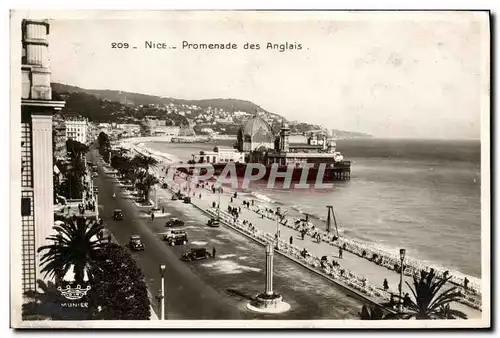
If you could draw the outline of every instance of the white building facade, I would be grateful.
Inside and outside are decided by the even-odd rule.
[[[76,116],[65,116],[66,134],[67,139],[71,139],[79,142],[83,144],[88,144],[89,140],[89,123],[87,118],[80,116],[74,115]]]
[[[22,277],[21,286],[23,291],[35,290],[37,279],[47,279],[40,273],[40,263],[41,255],[36,252],[39,247],[48,244],[46,238],[53,232],[52,228],[54,223],[53,186],[53,154],[52,147],[53,115],[55,110],[60,110],[65,106],[63,101],[52,101],[48,47],[49,22],[45,20],[22,20],[22,46],[23,50],[21,70],[22,78],[21,109],[21,239],[22,243],[21,260]]]

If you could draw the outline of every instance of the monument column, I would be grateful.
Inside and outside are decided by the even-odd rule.
[[[266,295],[271,295],[274,293],[273,290],[273,258],[274,250],[272,244],[267,244],[266,247],[266,278],[265,291]]]

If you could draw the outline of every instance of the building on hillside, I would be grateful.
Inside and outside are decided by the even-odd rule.
[[[65,120],[66,130],[66,135],[67,139],[71,139],[79,142],[83,144],[87,145],[89,141],[88,134],[89,123],[87,118],[75,113],[66,113],[64,116]]]
[[[151,131],[153,136],[179,136],[180,132],[180,127],[178,126],[155,126]]]
[[[48,45],[49,24],[47,20],[22,20],[22,59],[21,68],[22,82],[21,105],[21,239],[22,243],[21,260],[22,276],[21,285],[22,291],[35,290],[37,279],[48,280],[40,271],[40,265],[41,254],[37,253],[38,248],[47,244],[46,238],[53,233],[54,218],[53,163],[53,146],[52,142],[53,114],[64,107],[64,101],[53,101],[52,97]]]
[[[53,116],[53,151],[55,159],[64,159],[66,156],[66,127],[64,118],[59,112]]]

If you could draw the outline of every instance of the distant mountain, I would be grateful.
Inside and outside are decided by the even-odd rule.
[[[235,134],[240,126],[249,117],[239,114],[232,114],[236,112],[244,112],[248,114],[253,114],[258,111],[271,125],[274,131],[279,130],[280,120],[287,120],[280,115],[269,112],[252,102],[246,100],[217,98],[213,99],[189,100],[171,98],[113,90],[106,90],[86,89],[75,86],[57,83],[51,83],[54,96],[66,101],[64,111],[77,112],[93,121],[100,122],[134,122],[143,121],[146,116],[154,116],[164,119],[171,125],[188,125],[190,121],[196,121],[195,131],[201,134],[203,129],[209,129],[222,134]],[[291,123],[291,133],[303,133],[308,131],[322,129],[322,126],[301,123]],[[333,130],[336,137],[342,138],[357,137],[371,137],[366,134],[337,130]],[[223,120],[230,117],[229,122]]]
[[[240,111],[252,113],[257,110],[268,113],[272,115],[276,115],[268,112],[259,106],[249,101],[236,99],[225,99],[219,98],[211,99],[191,100],[179,99],[142,94],[113,90],[107,90],[85,89],[79,87],[57,83],[52,83],[51,86],[54,91],[58,93],[84,93],[92,95],[102,100],[118,102],[123,104],[138,105],[163,105],[171,103],[177,105],[195,105],[201,108],[214,108],[223,109],[230,112]]]

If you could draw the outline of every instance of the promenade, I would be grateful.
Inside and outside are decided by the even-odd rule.
[[[339,258],[339,248],[331,243],[324,241],[319,242],[308,235],[301,239],[301,234],[295,228],[293,222],[289,222],[289,226],[279,225],[274,216],[261,211],[266,209],[260,201],[254,199],[254,205],[246,208],[242,202],[251,202],[248,196],[242,196],[234,197],[234,192],[224,187],[222,194],[214,193],[210,190],[202,187],[197,188],[193,183],[189,182],[183,177],[176,175],[172,186],[174,191],[180,190],[184,194],[189,194],[192,199],[192,203],[205,210],[213,208],[213,203],[220,204],[220,210],[226,214],[228,207],[237,208],[239,212],[238,220],[249,223],[261,232],[274,236],[279,228],[280,239],[283,244],[289,244],[292,237],[292,245],[300,251],[306,249],[309,254],[314,257],[326,256],[329,263],[335,261],[355,279],[364,281],[363,283],[376,290],[373,299],[378,302],[389,301],[391,294],[399,295],[398,287],[401,274],[344,250],[341,258]],[[481,311],[460,303],[454,303],[450,306],[467,314],[468,318],[472,319],[481,318]],[[404,275],[402,293],[412,294],[406,283],[413,285],[413,280],[411,276]],[[382,286],[385,278],[388,282],[389,288],[386,292]],[[156,172],[159,176],[165,179],[165,173]],[[449,284],[444,287],[444,291],[454,285]]]

